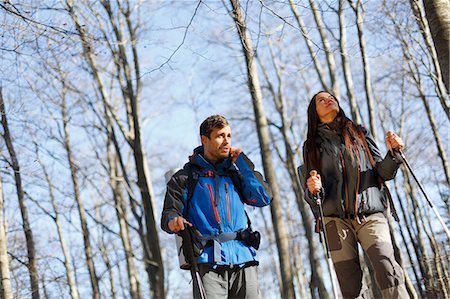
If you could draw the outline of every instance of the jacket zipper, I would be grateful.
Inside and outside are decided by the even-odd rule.
[[[219,231],[220,229],[220,218],[217,209],[216,200],[215,202],[212,188],[213,187],[209,184],[207,184],[208,189],[210,194],[210,198],[214,213],[216,220],[219,225]]]
[[[228,183],[225,183],[226,199],[227,207],[227,211],[228,221],[229,223],[231,218],[230,211],[229,194],[228,191]]]
[[[340,155],[341,163],[343,170],[344,181],[345,197],[345,212],[347,215],[347,216],[349,215],[348,204],[348,192],[347,179],[346,175],[345,162],[343,157],[342,150],[340,150],[339,155]]]
[[[359,215],[358,214],[358,198],[360,182],[360,166],[359,153],[356,145],[354,143],[354,149],[357,162],[357,170],[358,168],[357,177],[357,182],[355,194],[355,216]]]

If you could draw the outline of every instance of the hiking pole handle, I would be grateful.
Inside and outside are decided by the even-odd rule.
[[[316,192],[314,193],[313,193],[315,201],[316,199],[316,204],[319,205],[321,204],[319,195],[317,194],[320,192]],[[310,172],[310,176],[312,177],[316,177],[317,175],[317,171],[315,170],[311,170]]]

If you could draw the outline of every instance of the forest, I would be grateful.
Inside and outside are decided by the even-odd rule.
[[[304,163],[302,150],[307,128],[307,108],[312,96],[323,89],[334,94],[349,117],[372,133],[383,155],[388,151],[384,141],[387,131],[396,132],[406,142],[404,152],[414,173],[402,165],[394,180],[387,182],[399,219],[398,223],[387,213],[396,259],[404,270],[407,290],[411,298],[450,298],[450,240],[413,176],[418,180],[447,228],[450,224],[450,166],[449,161],[450,129],[450,41],[450,6],[448,0],[38,0],[2,0],[0,4],[1,31],[0,44],[0,118],[0,298],[133,298],[192,298],[191,274],[179,268],[175,238],[161,230],[160,223],[167,178],[186,163],[194,148],[200,145],[199,125],[208,115],[221,114],[229,120],[233,133],[233,145],[242,149],[255,163],[257,170],[263,173],[274,194],[270,207],[246,209],[254,226],[262,235],[259,257],[259,282],[263,298],[333,298],[323,244],[314,229],[314,217],[306,201],[297,168]],[[364,286],[374,298],[381,298],[371,264],[360,249]]]

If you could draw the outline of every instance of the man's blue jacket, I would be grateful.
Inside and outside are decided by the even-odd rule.
[[[189,157],[189,161],[183,168],[173,175],[167,186],[161,221],[161,226],[164,231],[172,233],[168,227],[169,221],[178,216],[186,215],[187,193],[187,184],[189,173],[194,170],[199,174],[198,180],[189,203],[188,221],[204,236],[216,236],[223,233],[236,232],[247,228],[247,217],[244,210],[244,204],[261,207],[270,204],[272,197],[272,192],[260,173],[254,170],[254,164],[242,152],[233,164],[230,157],[214,166],[203,157],[203,146],[194,149],[194,154]],[[198,263],[214,265],[243,265],[250,262],[257,262],[255,250],[238,239],[221,243],[221,261],[214,262],[212,246],[207,246],[204,251],[198,259]],[[233,181],[232,176],[239,179],[241,198]]]

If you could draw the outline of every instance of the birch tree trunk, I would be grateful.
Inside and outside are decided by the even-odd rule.
[[[64,136],[64,145],[71,174],[72,182],[72,186],[74,194],[74,198],[77,204],[81,227],[81,231],[83,238],[84,250],[92,291],[92,297],[95,299],[100,299],[99,281],[95,269],[95,265],[93,259],[93,253],[90,238],[90,234],[87,222],[85,209],[83,199],[81,198],[77,173],[77,169],[70,142],[70,135],[68,125],[68,120],[65,95],[62,95],[61,102],[61,112],[63,124]]]
[[[3,129],[3,138],[7,147],[10,157],[10,164],[14,172],[15,181],[17,194],[19,202],[19,206],[22,218],[22,226],[25,234],[28,259],[27,267],[29,273],[31,288],[32,299],[40,299],[39,288],[39,279],[36,254],[35,245],[29,219],[28,212],[26,205],[19,163],[12,141],[12,137],[10,133],[2,91],[0,88],[0,105],[1,121]]]
[[[307,46],[310,57],[313,62],[315,69],[322,86],[322,90],[330,90],[326,79],[324,73],[321,63],[317,56],[317,51],[314,51],[314,45],[310,37],[303,20],[299,14],[293,0],[289,0],[290,7],[293,14],[296,20],[301,32]]]
[[[348,0],[356,15],[356,22],[358,34],[360,50],[361,52],[363,68],[367,107],[368,107],[369,120],[371,132],[375,140],[377,140],[376,125],[376,120],[374,108],[373,90],[372,89],[371,77],[370,66],[366,49],[366,45],[365,41],[363,25],[363,4],[361,0],[357,0],[354,5],[353,0]]]
[[[419,206],[414,192],[411,184],[409,174],[403,169],[402,169],[404,180],[404,184],[403,186],[406,194],[408,194],[410,198],[413,205],[412,213],[414,218],[414,223],[417,229],[417,233],[414,238],[415,242],[415,247],[417,247],[418,253],[418,261],[421,268],[422,276],[422,280],[424,281],[426,296],[429,298],[434,298],[437,296],[435,290],[433,286],[433,276],[431,267],[429,262],[430,260],[426,250],[426,245],[423,239],[423,230],[420,226]]]
[[[356,100],[351,70],[350,65],[348,58],[347,46],[346,29],[344,6],[345,0],[339,0],[339,6],[338,11],[339,21],[340,39],[339,37],[340,52],[342,63],[342,67],[343,69],[345,82],[347,90],[347,95],[350,105],[351,113],[353,121],[358,124],[362,124],[362,120]]]
[[[292,270],[290,263],[288,238],[286,228],[282,219],[282,214],[281,199],[279,187],[276,177],[272,159],[272,154],[270,148],[270,140],[267,119],[265,114],[261,90],[253,48],[251,40],[247,35],[246,26],[238,0],[230,0],[233,10],[231,14],[241,41],[245,58],[248,75],[248,83],[253,105],[258,137],[260,145],[264,171],[266,178],[272,189],[273,195],[273,200],[271,204],[271,210],[279,256],[283,289],[282,298],[295,298]]]
[[[401,231],[406,248],[412,269],[416,283],[420,296],[423,297],[425,296],[423,288],[422,278],[423,276],[422,274],[426,272],[423,269],[423,264],[419,263],[421,254],[416,243],[417,242],[415,238],[414,233],[412,229],[412,225],[406,215],[410,215],[410,211],[403,206],[402,198],[400,195],[400,193],[397,179],[394,179],[396,194],[399,200],[398,201],[400,208],[401,213],[403,216],[402,222],[404,223],[403,227],[405,227],[408,234],[410,240],[414,249],[415,259],[414,258],[408,247],[406,238],[403,233],[403,230],[399,230]],[[419,267],[419,271],[416,270],[417,265]]]
[[[6,218],[4,214],[4,205],[3,188],[3,184],[0,176],[0,280],[0,298],[9,299],[13,298],[11,285],[10,274],[9,260],[7,250],[8,246],[7,245],[6,222],[7,224]]]
[[[282,72],[277,62],[270,43],[269,47],[273,64],[278,82],[278,89],[276,90],[269,78],[267,70],[262,61],[258,59],[260,65],[265,79],[268,85],[268,89],[271,94],[277,111],[281,120],[281,124],[278,128],[282,136],[285,150],[285,159],[279,154],[280,158],[288,172],[291,180],[291,184],[296,198],[297,207],[302,217],[302,222],[308,242],[309,256],[311,271],[311,277],[309,287],[312,299],[318,296],[323,299],[328,298],[328,293],[323,282],[322,268],[320,264],[320,258],[318,252],[318,248],[314,234],[312,225],[313,221],[310,215],[309,209],[303,197],[303,188],[300,184],[300,179],[297,170],[297,166],[294,155],[295,151],[291,140],[289,136],[289,129],[292,123],[288,119],[285,108],[285,99],[283,91],[283,85]],[[273,142],[275,147],[277,143]],[[276,148],[278,153],[278,148]]]
[[[268,241],[269,246],[268,247],[269,254],[271,261],[274,266],[275,275],[277,279],[277,288],[279,293],[283,292],[282,291],[282,280],[281,276],[280,267],[278,267],[276,259],[276,254],[273,249],[272,244],[273,244],[277,243],[273,240],[272,235],[272,231],[269,226],[269,224],[262,210],[263,209],[259,209],[260,214],[262,221],[263,219],[264,226]]]
[[[111,43],[109,44],[112,57],[114,60],[117,71],[116,77],[119,82],[123,97],[124,104],[127,114],[127,118],[129,130],[125,129],[117,116],[108,102],[108,97],[92,52],[92,48],[88,38],[78,19],[72,0],[67,0],[66,3],[80,37],[83,48],[83,53],[89,65],[100,93],[101,98],[104,104],[109,110],[119,128],[132,150],[135,163],[137,178],[137,183],[141,196],[142,203],[144,210],[146,232],[143,246],[145,267],[148,275],[151,292],[153,297],[160,298],[165,298],[164,279],[164,271],[160,249],[159,241],[154,214],[153,203],[154,194],[144,148],[141,135],[139,100],[141,87],[140,80],[139,66],[136,45],[135,27],[131,26],[131,14],[130,7],[120,7],[120,11],[125,19],[125,23],[128,29],[130,39],[133,41],[131,51],[134,70],[134,81],[131,76],[132,70],[130,66],[126,51],[124,47],[125,43],[122,33],[116,25],[112,16],[112,11],[110,1],[102,1],[101,3],[107,13],[116,38],[114,42],[118,47],[117,49],[113,48]]]
[[[49,190],[49,194],[54,214],[52,218],[56,226],[59,240],[64,257],[64,261],[63,261],[65,269],[67,282],[69,286],[70,291],[70,295],[72,299],[79,299],[79,294],[73,273],[72,262],[70,253],[66,243],[60,219],[60,215],[58,207],[56,202],[56,198],[54,192],[54,187],[47,170],[44,164],[39,157],[38,149],[38,145],[36,143],[35,150],[39,163],[40,163],[44,174],[45,180],[47,182]]]
[[[125,253],[125,257],[127,266],[127,271],[129,283],[129,289],[131,298],[136,299],[142,299],[140,288],[140,284],[135,265],[133,255],[127,222],[127,218],[126,209],[123,198],[119,182],[119,176],[117,168],[117,159],[115,158],[111,144],[112,136],[112,127],[110,123],[110,117],[107,111],[105,111],[105,117],[108,123],[107,126],[108,137],[107,146],[107,154],[109,178],[115,204],[115,208],[120,230],[120,236]]]
[[[329,71],[329,75],[331,80],[331,91],[339,100],[340,96],[339,82],[336,74],[336,66],[333,52],[324,29],[325,27],[323,23],[320,15],[319,10],[316,5],[315,0],[309,0],[309,1],[313,14],[322,42]]]

